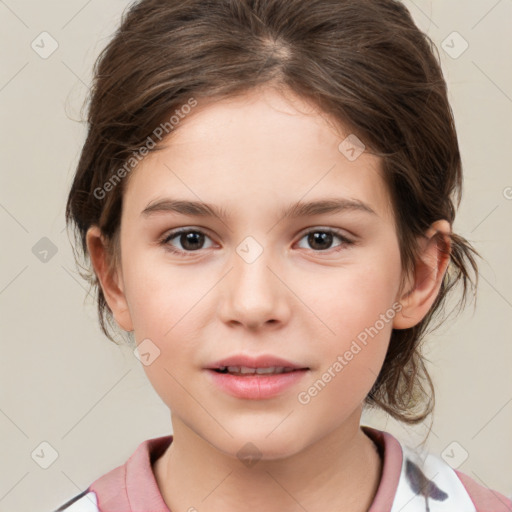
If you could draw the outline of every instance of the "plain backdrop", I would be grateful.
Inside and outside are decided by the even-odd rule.
[[[101,335],[93,302],[86,298],[86,284],[78,277],[64,223],[64,205],[86,131],[80,120],[95,58],[113,33],[128,2],[89,0],[6,0],[0,2],[1,65],[0,69],[1,151],[0,219],[2,235],[0,278],[1,338],[0,366],[0,512],[51,511],[86,488],[95,479],[124,462],[143,440],[172,433],[169,411],[152,388],[131,349],[118,347]],[[449,459],[477,482],[512,496],[512,272],[510,267],[512,250],[512,142],[512,0],[417,0],[405,2],[420,28],[428,33],[439,49],[459,136],[465,174],[464,196],[454,230],[469,239],[484,257],[476,309],[472,305],[429,337],[425,352],[437,391],[437,403],[427,447],[431,452]],[[413,447],[422,440],[431,421],[409,428],[379,413],[364,414],[361,423],[386,430]],[[41,55],[55,44],[59,47],[45,59]]]

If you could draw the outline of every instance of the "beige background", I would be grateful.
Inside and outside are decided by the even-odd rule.
[[[78,120],[91,75],[92,64],[117,24],[127,1],[71,0],[66,1],[0,0],[0,35],[3,52],[0,70],[1,150],[0,221],[2,228],[0,279],[1,336],[0,369],[0,512],[50,511],[87,487],[96,478],[124,462],[142,440],[171,433],[169,411],[151,387],[131,350],[117,347],[101,335],[91,299],[85,300],[86,290],[75,269],[70,246],[64,226],[64,204],[85,132]],[[512,71],[511,0],[406,1],[418,25],[432,37],[440,52],[457,124],[465,169],[465,197],[454,229],[468,238],[485,257],[476,310],[468,306],[465,313],[430,337],[427,354],[437,390],[437,405],[427,449],[439,455],[447,453],[460,460],[469,455],[458,468],[482,484],[512,496],[512,377],[512,284],[511,257],[512,185]],[[389,431],[402,441],[413,445],[422,439],[428,425],[406,427],[381,415],[364,415],[362,423]],[[60,45],[52,55],[44,60],[30,46],[43,30],[48,32]],[[41,468],[30,455],[46,440],[59,455],[48,469]],[[31,250],[44,237],[49,238],[58,251],[44,264]],[[452,32],[458,31],[470,47],[456,59],[443,50],[444,39],[453,52],[461,49],[461,40],[453,39]]]

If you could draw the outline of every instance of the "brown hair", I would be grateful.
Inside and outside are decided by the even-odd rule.
[[[87,255],[86,232],[91,225],[98,225],[107,239],[111,270],[120,263],[119,233],[123,191],[130,176],[126,163],[154,140],[157,127],[168,126],[170,116],[181,119],[180,110],[196,98],[223,98],[270,84],[290,90],[312,101],[362,140],[371,153],[382,157],[382,167],[394,209],[403,273],[412,271],[418,252],[417,240],[436,220],[445,219],[452,225],[462,192],[462,168],[455,125],[437,50],[431,39],[417,28],[404,4],[392,0],[142,0],[127,8],[120,27],[96,61],[88,111],[88,132],[67,202],[65,222],[74,224],[76,262],[81,255],[86,263],[81,274],[96,289],[100,325],[107,338],[115,341],[108,328],[116,326]],[[438,296],[427,316],[411,329],[393,330],[385,361],[364,406],[379,407],[396,419],[411,424],[424,420],[434,408],[434,389],[419,345],[434,317],[442,311],[449,291],[460,281],[463,286],[459,306],[464,307],[469,285],[475,286],[468,271],[472,268],[478,284],[478,270],[474,256],[480,256],[462,236],[451,234],[451,259]]]

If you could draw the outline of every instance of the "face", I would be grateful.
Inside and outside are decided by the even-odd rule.
[[[198,105],[168,140],[166,148],[147,157],[131,175],[124,198],[121,226],[122,265],[118,280],[127,308],[115,318],[128,330],[134,329],[137,343],[144,342],[147,363],[143,368],[156,391],[171,410],[173,418],[224,453],[234,455],[249,440],[269,459],[293,455],[349,422],[359,425],[361,404],[377,378],[385,356],[394,322],[401,274],[399,248],[390,201],[379,166],[379,159],[364,151],[357,159],[339,145],[351,133],[338,128],[314,107],[290,93],[284,97],[273,89],[263,89],[235,98]],[[217,383],[230,378],[208,369],[218,360],[237,355],[253,357],[274,355],[307,370],[294,373],[285,386],[267,395],[236,396]],[[159,202],[172,200],[205,202],[215,207],[217,215],[200,215],[189,207],[184,213]],[[315,208],[284,214],[294,205],[327,200],[345,201],[345,207],[334,210]]]

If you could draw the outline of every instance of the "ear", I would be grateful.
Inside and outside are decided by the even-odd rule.
[[[124,286],[121,269],[117,268],[109,271],[105,238],[98,226],[93,226],[88,229],[86,239],[88,250],[94,270],[99,281],[106,301],[112,312],[116,322],[124,331],[132,331],[133,327],[124,290]]]
[[[414,276],[409,279],[407,290],[401,297],[396,297],[403,307],[396,315],[393,324],[393,329],[405,329],[417,325],[427,314],[437,297],[450,260],[451,243],[449,235],[451,231],[450,224],[445,220],[434,222],[420,242],[421,251],[414,272]]]

